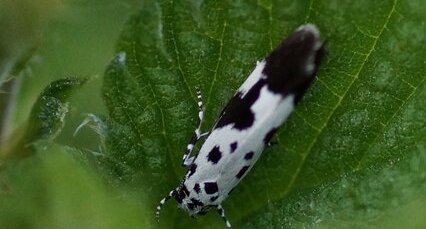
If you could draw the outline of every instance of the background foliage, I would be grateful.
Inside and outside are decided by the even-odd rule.
[[[51,11],[42,11],[26,1],[15,3],[8,1],[0,7],[0,12],[13,12],[22,17],[23,24],[14,25],[9,14],[3,14],[3,23],[23,30],[12,34],[18,38],[0,36],[0,58],[2,95],[0,106],[3,111],[1,127],[0,223],[8,228],[117,228],[185,228],[198,227],[223,228],[223,223],[214,212],[194,220],[178,209],[172,201],[164,208],[160,223],[153,223],[153,209],[162,196],[177,185],[184,171],[180,164],[181,154],[196,123],[195,87],[200,86],[204,97],[206,117],[203,128],[209,128],[219,112],[259,59],[265,56],[283,37],[301,24],[309,22],[318,26],[327,42],[327,56],[313,85],[289,120],[280,130],[276,138],[279,144],[267,149],[252,171],[224,203],[229,218],[236,228],[421,228],[426,226],[424,217],[426,198],[426,151],[425,20],[426,4],[422,0],[352,1],[267,1],[135,1],[46,1]],[[65,92],[54,86],[65,82],[72,82],[73,99],[62,100]],[[64,78],[71,75],[90,79],[79,89],[84,80],[72,79],[52,82],[33,105],[43,88],[55,79]],[[74,138],[73,134],[85,117],[95,131],[83,127]],[[60,106],[52,106],[42,97],[48,94],[61,101]],[[38,39],[22,39],[32,33]],[[43,120],[58,120],[51,125]],[[47,128],[48,136],[39,130]]]

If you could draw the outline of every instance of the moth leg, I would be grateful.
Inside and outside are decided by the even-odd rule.
[[[157,221],[159,221],[160,213],[162,207],[169,199],[175,195],[176,191],[177,190],[174,190],[170,191],[168,195],[162,199],[156,208],[156,215]]]
[[[198,87],[196,87],[196,92],[198,103],[197,102],[198,108],[198,116],[199,118],[197,128],[196,128],[192,137],[188,145],[187,146],[185,154],[183,156],[182,161],[182,165],[184,166],[188,166],[192,164],[195,158],[193,155],[191,158],[191,155],[193,148],[198,140],[203,137],[207,136],[210,132],[202,133],[201,132],[201,125],[203,118],[204,114],[203,109],[203,105],[201,93]]]
[[[220,216],[224,221],[227,228],[231,229],[232,227],[230,223],[225,215],[225,213],[223,207],[220,205],[218,205],[217,208],[217,210]]]
[[[278,141],[275,139],[273,139],[267,143],[267,146],[270,147],[277,145],[278,145]]]

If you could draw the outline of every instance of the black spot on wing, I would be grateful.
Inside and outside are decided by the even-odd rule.
[[[194,210],[195,206],[193,203],[187,203],[187,206],[189,210]]]
[[[177,195],[174,196],[176,200],[178,203],[182,203],[182,200],[186,198],[188,195],[189,197],[189,192],[186,186],[185,185],[181,185],[183,186],[180,186],[179,191],[178,189]]]
[[[196,206],[198,206],[203,207],[204,205],[202,202],[194,198],[191,198],[191,202]]]
[[[181,204],[184,197],[183,198],[179,195],[176,195],[174,196],[176,200],[179,204]]]
[[[279,93],[285,96],[289,94],[295,94],[295,103],[297,103],[310,85],[314,78],[324,55],[325,50],[323,46],[318,49],[315,47],[319,38],[310,30],[306,29],[302,29],[291,34],[284,40],[266,57],[266,64],[263,72],[267,77],[267,85],[270,90],[275,93]],[[307,71],[308,64],[313,62],[314,68],[312,72]]]
[[[263,141],[264,141],[265,144],[268,144],[277,130],[277,128],[272,128],[265,136]]]
[[[246,160],[251,160],[253,158],[254,154],[254,153],[255,152],[251,151],[247,153],[246,154],[244,158]]]
[[[236,176],[236,177],[240,179],[241,178],[243,177],[246,172],[249,168],[251,166],[246,166],[242,167]]]
[[[193,163],[190,167],[190,168],[188,172],[187,178],[191,177],[196,171],[197,168],[197,164]]]
[[[207,156],[207,160],[213,163],[213,164],[217,164],[219,160],[220,160],[222,156],[222,152],[219,150],[219,146],[215,146],[208,154]]]
[[[230,149],[231,149],[230,153],[236,152],[234,151],[237,149],[238,143],[236,142],[234,142],[230,144]]]
[[[214,196],[210,198],[210,201],[213,202],[218,199],[219,196]]]
[[[207,194],[213,194],[218,192],[218,186],[216,182],[205,182],[204,185],[204,189]]]
[[[265,80],[260,79],[242,98],[242,92],[239,92],[232,98],[224,109],[221,113],[219,119],[214,128],[215,129],[223,127],[228,125],[233,124],[233,128],[240,130],[246,129],[252,126],[255,118],[253,113],[250,108],[256,101],[259,97],[261,88],[265,85]]]
[[[197,183],[195,184],[193,189],[195,189],[193,190],[197,192],[195,193],[200,193],[200,185]]]

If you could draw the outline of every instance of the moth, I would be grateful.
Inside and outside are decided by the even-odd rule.
[[[157,207],[156,214],[159,218],[160,210],[167,200],[174,197],[181,208],[188,212],[190,216],[206,214],[209,209],[215,208],[224,221],[228,229],[232,227],[226,216],[222,204],[229,194],[247,174],[253,166],[277,130],[288,117],[314,79],[325,52],[324,44],[320,38],[320,33],[316,26],[311,24],[306,24],[299,27],[279,44],[265,59],[258,61],[256,67],[230,100],[211,129],[203,134],[200,129],[203,118],[202,96],[197,88],[199,121],[181,162],[188,169],[178,187],[170,191],[168,195],[162,199]],[[197,155],[192,155],[193,147],[200,138],[206,138]]]

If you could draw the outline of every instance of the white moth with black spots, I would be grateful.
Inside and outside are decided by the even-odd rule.
[[[225,222],[227,228],[231,228],[221,204],[232,190],[250,170],[257,160],[275,132],[289,116],[298,102],[314,79],[319,66],[324,54],[324,46],[317,28],[312,23],[301,26],[284,40],[265,59],[258,62],[256,67],[229,102],[222,112],[211,130],[201,134],[200,127],[203,116],[201,93],[197,90],[199,117],[199,123],[183,157],[183,163],[188,169],[179,186],[171,191],[166,197],[161,200],[156,213],[158,218],[162,206],[170,197],[174,197],[181,208],[185,210],[191,215],[203,215],[211,208],[216,208]],[[191,156],[194,145],[201,137],[207,137],[197,156]]]

